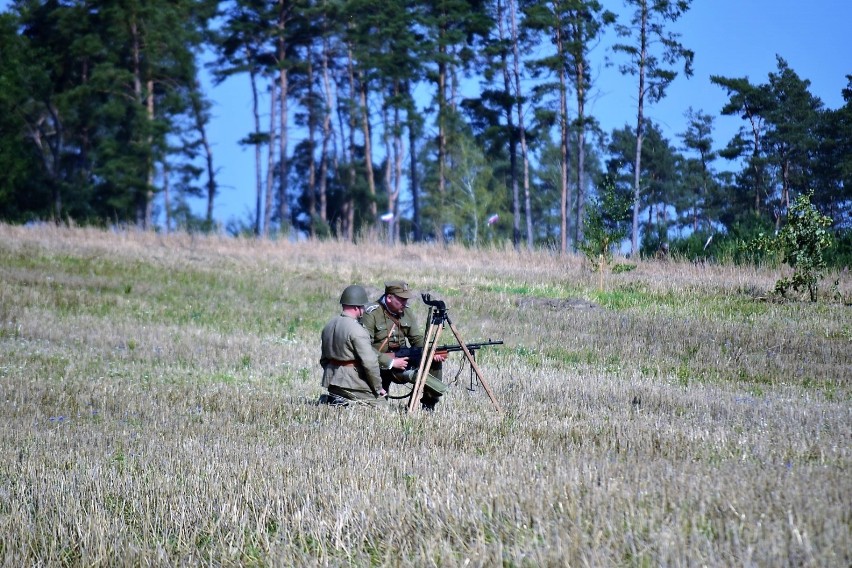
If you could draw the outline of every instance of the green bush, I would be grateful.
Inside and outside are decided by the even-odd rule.
[[[612,263],[613,257],[612,249],[627,235],[628,229],[626,222],[630,215],[631,207],[631,201],[629,195],[619,191],[611,177],[606,176],[598,189],[598,196],[588,202],[585,214],[585,220],[584,241],[578,246],[599,273],[599,289],[603,290],[604,283],[603,276],[606,267]]]
[[[827,268],[825,254],[832,246],[832,235],[828,228],[832,225],[831,218],[823,215],[811,204],[810,195],[800,195],[788,211],[787,222],[778,234],[770,236],[761,233],[754,242],[755,249],[773,252],[781,253],[782,261],[794,269],[792,277],[779,279],[776,283],[775,292],[785,296],[789,289],[799,292],[807,290],[811,301],[817,301],[818,283]]]

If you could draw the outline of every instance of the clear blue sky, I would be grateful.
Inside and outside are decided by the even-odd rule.
[[[723,147],[739,128],[741,120],[718,115],[727,99],[724,90],[710,83],[709,76],[747,77],[754,83],[767,83],[768,74],[777,70],[776,54],[782,56],[800,77],[811,82],[811,93],[820,98],[826,107],[836,109],[843,105],[841,90],[846,86],[846,74],[852,74],[852,36],[848,31],[852,17],[852,1],[845,0],[693,0],[691,9],[671,28],[681,34],[681,42],[695,52],[694,75],[689,79],[680,75],[667,91],[667,96],[661,102],[646,108],[646,114],[659,125],[672,144],[679,145],[678,134],[685,130],[684,112],[690,107],[716,117],[714,139],[716,148]],[[210,134],[221,192],[216,201],[214,215],[220,221],[252,219],[255,198],[254,152],[236,143],[252,130],[251,97],[247,79],[232,79],[208,91],[214,103]],[[589,111],[597,117],[606,132],[635,123],[636,91],[635,78],[620,76],[617,66],[599,70],[596,79],[597,93]],[[604,0],[605,6],[627,19],[628,14],[620,0]],[[720,159],[715,165],[717,170],[731,169],[731,165]],[[606,46],[603,42],[594,54],[602,58]],[[0,0],[0,7],[7,8],[9,0]],[[269,106],[262,101],[261,108],[265,111]]]

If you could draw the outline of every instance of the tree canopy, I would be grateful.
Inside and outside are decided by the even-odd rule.
[[[683,109],[689,126],[672,141],[644,114],[643,106],[661,100],[671,82],[688,78],[696,53],[668,26],[689,8],[689,2],[628,1],[622,13],[607,11],[596,1],[482,0],[365,2],[358,0],[290,1],[16,0],[0,16],[0,221],[15,223],[42,221],[129,225],[156,230],[214,228],[213,205],[218,193],[216,148],[209,139],[210,97],[202,88],[201,52],[212,54],[207,72],[217,81],[244,75],[254,122],[232,136],[255,149],[254,216],[228,230],[262,236],[286,232],[354,239],[363,231],[378,231],[391,240],[455,239],[472,245],[501,240],[575,250],[584,240],[585,209],[604,182],[633,195],[632,250],[647,253],[676,239],[749,234],[782,227],[796,198],[805,194],[838,233],[848,230],[852,203],[852,87],[846,87],[843,107],[829,110],[781,55],[762,83],[739,77],[714,76],[711,80],[729,97],[722,109]],[[594,85],[594,56],[619,62],[618,71],[638,78],[639,105],[625,111],[625,127],[603,133],[585,103]],[[742,128],[730,141],[714,138],[714,113],[741,118]],[[609,25],[619,36],[613,45],[600,45]],[[721,172],[721,160],[731,160],[735,173]]]

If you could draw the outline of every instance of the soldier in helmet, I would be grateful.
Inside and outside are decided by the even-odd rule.
[[[371,338],[372,345],[379,354],[379,362],[381,369],[382,385],[385,390],[389,389],[391,382],[398,383],[415,382],[411,372],[404,374],[408,365],[408,358],[395,357],[395,352],[404,347],[425,347],[425,336],[422,323],[418,323],[411,310],[406,309],[409,301],[415,295],[406,282],[398,280],[385,282],[384,295],[376,302],[366,305],[361,321]],[[442,373],[442,363],[447,355],[435,354],[420,403],[425,410],[433,410],[446,390],[446,385],[441,381]]]
[[[321,356],[320,363],[323,369],[322,386],[328,390],[328,397],[324,397],[324,401],[336,405],[360,404],[378,408],[387,408],[386,390],[382,386],[377,355],[371,344],[369,335],[359,322],[368,299],[365,289],[358,285],[351,285],[344,289],[340,298],[341,312],[327,323],[321,334]]]

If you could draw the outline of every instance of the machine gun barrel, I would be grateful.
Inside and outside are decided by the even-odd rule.
[[[408,357],[408,368],[417,368],[423,355],[423,347],[401,348],[395,352],[395,357],[399,358]],[[466,343],[464,345],[469,352],[474,352],[483,347],[504,344],[503,340],[490,340],[482,342]],[[447,345],[440,345],[435,348],[435,354],[441,353],[445,354],[450,352],[463,351],[464,349],[461,344],[451,344]]]

